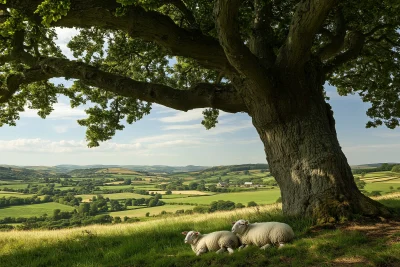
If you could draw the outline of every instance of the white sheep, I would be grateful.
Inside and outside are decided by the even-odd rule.
[[[254,245],[259,247],[264,250],[272,244],[279,244],[279,247],[282,247],[287,242],[291,241],[294,237],[294,233],[291,227],[285,223],[275,222],[269,222],[255,223],[249,224],[249,222],[245,220],[241,219],[233,223],[232,232],[236,234],[239,238],[242,245],[238,248],[240,249],[244,248],[248,245]]]
[[[240,245],[238,237],[233,233],[229,231],[218,231],[203,235],[196,231],[192,231],[186,232],[186,231],[181,233],[186,236],[184,242],[191,245],[192,249],[196,254],[198,256],[209,251],[216,251],[216,253],[221,253],[227,250],[230,254],[233,253],[233,249],[238,247]]]

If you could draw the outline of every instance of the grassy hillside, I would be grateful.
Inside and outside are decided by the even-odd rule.
[[[108,226],[93,226],[53,231],[22,231],[0,232],[0,266],[35,266],[268,266],[400,266],[400,225],[398,221],[351,223],[339,225],[329,229],[311,227],[313,221],[282,216],[278,205],[270,205],[259,209],[249,208],[227,212],[197,215],[189,215],[146,222]],[[295,241],[281,249],[271,248],[265,252],[253,247],[242,251],[235,251],[234,255],[209,253],[196,257],[188,245],[184,244],[181,232],[194,229],[204,233],[219,230],[231,230],[231,221],[243,218],[253,221],[281,221],[292,225],[296,235]],[[400,199],[398,194],[396,199],[389,199],[393,206],[400,207]]]
[[[51,216],[52,215],[54,210],[56,209],[60,209],[62,211],[73,211],[74,209],[73,207],[53,202],[48,203],[39,204],[31,205],[26,205],[6,207],[0,209],[0,219],[7,217],[25,217],[40,216],[46,213],[47,214]]]

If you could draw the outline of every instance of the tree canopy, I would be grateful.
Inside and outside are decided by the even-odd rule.
[[[229,112],[248,112],[249,103],[243,98],[244,90],[240,85],[248,76],[255,82],[267,87],[259,77],[272,76],[268,83],[274,83],[272,65],[283,61],[289,68],[315,60],[320,65],[324,80],[337,87],[341,95],[358,93],[363,100],[372,104],[367,113],[371,118],[366,127],[374,127],[384,124],[390,128],[398,127],[400,118],[400,74],[399,65],[400,33],[400,5],[397,0],[367,1],[267,0],[222,0],[216,1],[199,0],[1,0],[0,6],[0,125],[15,125],[20,113],[28,108],[37,110],[42,119],[49,115],[60,94],[70,98],[72,107],[90,102],[94,104],[86,109],[88,117],[77,122],[88,129],[86,135],[89,146],[98,146],[100,141],[108,140],[119,130],[124,129],[123,120],[131,124],[150,112],[152,103],[157,103],[174,109],[185,111],[196,108],[205,108],[203,125],[208,129],[217,124],[218,110]],[[80,33],[73,37],[68,45],[76,60],[67,59],[56,44],[56,27],[77,27]],[[75,81],[70,88],[48,81],[57,76]]]

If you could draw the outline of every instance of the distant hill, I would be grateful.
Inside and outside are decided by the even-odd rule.
[[[382,166],[383,164],[387,164],[394,165],[400,164],[400,163],[388,162],[386,163],[373,163],[369,164],[353,165],[352,164],[351,169],[367,169],[378,168]]]
[[[36,178],[55,177],[55,174],[51,173],[47,171],[37,170],[33,170],[25,168],[13,166],[2,166],[4,167],[0,167],[0,179],[3,180],[26,180],[32,178]]]
[[[107,169],[113,168],[111,169],[119,168],[128,169],[128,170],[145,172],[164,173],[185,172],[198,171],[203,170],[210,167],[208,166],[197,166],[193,165],[183,166],[177,166],[155,165],[59,165],[52,167],[58,172],[68,172],[73,170],[82,169],[90,169],[94,168],[99,169]]]

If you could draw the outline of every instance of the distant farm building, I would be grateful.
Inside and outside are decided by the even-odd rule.
[[[229,184],[225,182],[219,182],[217,185],[217,187],[223,187],[224,188],[229,187]]]

